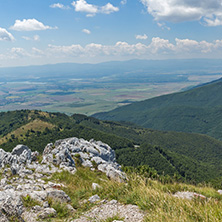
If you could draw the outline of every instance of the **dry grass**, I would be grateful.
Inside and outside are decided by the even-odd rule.
[[[144,220],[144,221],[183,222],[191,221],[216,222],[222,221],[222,205],[221,196],[213,189],[209,187],[198,187],[191,185],[177,183],[164,185],[159,182],[133,175],[129,176],[129,180],[128,183],[118,183],[107,179],[104,174],[97,172],[93,172],[85,168],[79,168],[75,175],[71,175],[66,172],[54,175],[55,180],[65,183],[68,186],[63,190],[71,197],[73,206],[77,209],[76,216],[77,217],[83,212],[89,210],[93,205],[86,201],[91,195],[98,194],[103,199],[109,199],[107,200],[115,199],[124,204],[135,204],[145,211],[147,215]],[[191,191],[203,194],[208,198],[204,200],[197,199],[192,201],[180,199],[173,196],[173,194],[178,191]],[[92,190],[92,182],[98,183],[102,188],[96,190]]]
[[[27,132],[28,130],[32,131],[30,130],[38,131],[42,132],[47,128],[51,129],[55,127],[56,126],[50,123],[46,122],[45,122],[39,119],[35,119],[34,121],[30,122],[27,124],[13,131],[5,136],[1,138],[0,139],[0,144],[6,143],[11,136],[14,135],[15,137],[15,138],[19,139],[23,138],[24,139]]]

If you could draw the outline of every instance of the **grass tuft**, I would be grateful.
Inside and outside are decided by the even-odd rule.
[[[33,199],[28,195],[27,196],[23,196],[22,199],[22,200],[24,207],[29,208],[31,208],[37,205],[41,205],[40,202],[37,201]]]
[[[160,182],[140,176],[135,173],[128,175],[129,180],[128,183],[120,183],[110,180],[109,181],[103,173],[96,171],[92,171],[87,168],[79,167],[77,171],[74,175],[64,171],[53,175],[53,179],[66,185],[63,189],[70,197],[72,201],[72,206],[76,209],[75,218],[79,216],[86,211],[92,208],[95,205],[87,201],[90,196],[97,194],[103,199],[110,200],[115,199],[121,203],[126,204],[134,204],[139,206],[146,214],[144,221],[167,221],[171,222],[184,221],[204,221],[208,222],[211,221],[217,222],[222,221],[222,199],[215,189],[205,186],[197,186],[180,183],[163,184]],[[178,191],[189,191],[199,193],[208,197],[204,200],[196,199],[191,201],[177,198],[172,195]],[[97,183],[102,187],[98,190],[92,190],[92,183]],[[107,218],[103,222],[108,222],[112,219]],[[60,215],[65,217],[64,212]]]

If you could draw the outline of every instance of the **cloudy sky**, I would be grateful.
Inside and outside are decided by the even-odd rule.
[[[95,63],[114,60],[143,59],[193,58],[222,58],[222,0],[98,0],[60,0],[56,1],[50,0],[0,0],[0,67],[66,62]]]

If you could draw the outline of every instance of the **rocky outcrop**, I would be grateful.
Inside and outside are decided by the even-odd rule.
[[[105,173],[110,178],[118,181],[123,182],[126,178],[120,169],[120,165],[116,162],[114,149],[113,151],[110,146],[101,142],[102,141],[97,141],[93,140],[87,141],[83,139],[73,138],[69,138],[67,139],[59,140],[55,142],[55,144],[50,143],[46,147],[43,153],[43,159],[42,163],[51,163],[57,166],[61,169],[69,171],[71,173],[75,173],[76,168],[75,167],[75,160],[80,161],[83,166],[91,168],[93,170],[96,168],[101,171]]]
[[[125,222],[142,222],[144,218],[145,214],[140,210],[138,206],[129,204],[130,205],[124,205],[119,203],[115,200],[108,201],[104,200],[102,200],[99,204],[92,209],[87,212],[82,216],[78,219],[73,220],[72,222],[88,222],[92,221],[97,222],[104,221],[109,218],[111,218],[116,216],[120,217],[118,221]]]
[[[174,195],[174,197],[177,197],[183,199],[191,200],[196,199],[200,199],[205,200],[206,198],[205,196],[194,192],[184,191],[182,192],[176,192]]]
[[[56,141],[55,144],[50,143],[45,148],[43,153],[41,162],[38,161],[39,157],[39,152],[33,152],[26,146],[22,145],[18,145],[9,153],[0,148],[0,168],[2,175],[0,182],[0,221],[9,221],[9,218],[14,217],[21,221],[38,221],[49,217],[53,217],[57,214],[56,210],[50,207],[47,201],[51,199],[64,203],[70,211],[75,211],[70,204],[71,200],[70,198],[62,189],[64,185],[51,182],[45,182],[44,178],[50,179],[51,175],[56,172],[67,171],[73,174],[76,172],[76,165],[80,164],[93,170],[97,169],[105,173],[110,178],[121,182],[126,179],[125,174],[121,171],[120,166],[115,160],[115,153],[108,145],[101,142],[92,140],[88,141],[76,138],[70,138]],[[36,205],[28,209],[25,205],[25,200],[32,200],[36,202]],[[100,200],[96,194],[90,202],[94,203]],[[95,189],[99,188],[99,184],[94,184]]]

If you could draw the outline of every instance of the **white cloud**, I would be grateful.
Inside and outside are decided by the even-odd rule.
[[[152,41],[150,45],[148,46],[151,52],[151,53],[155,54],[159,53],[163,53],[165,54],[169,52],[172,52],[175,48],[175,47],[171,42],[170,44],[169,40],[158,38],[160,37],[156,37],[152,38]]]
[[[158,21],[182,22],[187,21],[199,21],[203,20],[205,25],[210,26],[215,26],[222,25],[222,0],[167,0],[140,0],[147,8],[148,13],[149,13]]]
[[[0,28],[0,41],[14,41],[15,39],[12,34],[7,31],[6,29],[2,28]]]
[[[12,59],[24,57],[30,56],[30,54],[23,48],[17,47],[13,47],[10,51],[10,56]]]
[[[82,46],[80,45],[61,46],[49,45],[48,46],[47,52],[48,50],[48,52],[58,56],[62,55],[63,56],[68,56],[66,55],[71,56],[69,55],[74,56],[78,56],[82,54],[84,50]]]
[[[72,4],[74,7],[76,12],[85,12],[91,15],[96,15],[94,14],[98,13],[98,7],[94,5],[90,4],[89,4],[84,0],[76,0],[78,1],[73,1]]]
[[[170,30],[170,27],[166,26],[165,23],[156,22],[158,23],[156,24],[164,30],[165,29]]]
[[[27,61],[33,61],[35,62],[40,61],[46,63],[49,61],[54,62],[65,62],[67,61],[72,62],[76,61],[81,62],[97,61],[98,62],[106,60],[131,59],[135,58],[144,59],[155,59],[178,58],[222,58],[222,39],[211,42],[203,41],[198,41],[190,39],[179,39],[177,38],[172,42],[167,39],[163,39],[159,37],[154,37],[149,44],[144,44],[140,42],[136,44],[129,44],[128,42],[120,41],[110,45],[106,45],[94,43],[91,43],[84,46],[79,44],[65,45],[48,45],[48,47],[44,49],[33,48],[28,51],[23,48],[15,47],[2,54],[0,52],[0,60],[8,63],[12,61],[16,62],[17,60],[23,64],[27,65]]]
[[[33,37],[23,36],[21,37],[24,39],[28,41],[32,41],[31,40],[35,41],[39,41],[40,40],[40,36],[38,35],[34,35]]]
[[[203,54],[209,55],[207,54],[214,52],[219,52],[222,48],[222,40],[217,40],[212,43],[204,41],[199,42],[195,40],[185,39],[180,39],[176,38],[175,43],[171,43],[169,40],[160,38],[155,36],[148,45],[140,43],[134,44],[130,44],[126,42],[120,42],[120,41],[113,45],[105,45],[92,43],[85,46],[77,45],[63,46],[49,45],[47,50],[52,56],[55,55],[59,57],[67,57],[65,56],[79,57],[77,56],[88,58],[86,57],[109,56],[137,56],[135,57],[142,56],[160,56],[169,55],[174,56],[176,59],[178,55],[183,57],[187,55],[189,59],[191,55],[198,55],[203,56]]]
[[[32,40],[33,39],[27,36],[22,36],[22,38],[28,41]]]
[[[49,6],[52,8],[56,8],[63,9],[70,9],[70,7],[68,6],[66,6],[60,3],[55,3]]]
[[[10,27],[10,29],[18,31],[31,31],[44,30],[51,29],[55,29],[58,27],[52,27],[45,25],[41,22],[37,21],[39,20],[33,19],[23,19],[22,21],[20,20],[16,20],[14,25]]]
[[[87,34],[91,34],[91,31],[87,29],[84,29],[81,31]]]
[[[195,49],[199,47],[199,42],[198,42],[194,40],[186,39],[180,39],[177,38],[175,39],[176,43],[176,47],[177,51],[190,51]]]
[[[36,57],[40,57],[45,56],[45,55],[44,51],[41,50],[34,47],[32,49],[32,56]]]
[[[204,20],[208,26],[218,26],[222,25],[222,15],[220,16],[219,16],[215,18],[206,18],[208,17],[204,18]]]
[[[34,35],[33,38],[34,41],[39,41],[40,40],[40,36],[38,35]]]
[[[145,34],[143,35],[136,35],[136,39],[145,40],[149,37]]]
[[[97,13],[108,14],[119,11],[119,8],[114,6],[110,3],[107,3],[107,4],[103,6],[99,6],[91,4],[89,4],[84,0],[76,0],[78,1],[73,1],[72,4],[75,9],[76,12],[83,12],[87,13],[86,17],[92,17],[96,15]]]
[[[109,14],[114,12],[118,12],[119,10],[119,8],[114,6],[110,3],[108,3],[104,6],[102,6],[100,11],[102,12],[100,13]]]
[[[123,5],[127,4],[127,0],[122,0],[120,3]]]

